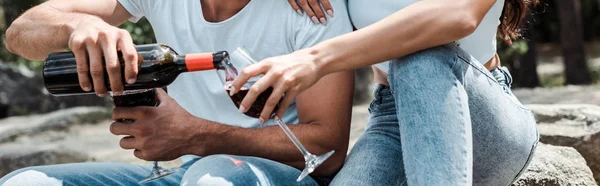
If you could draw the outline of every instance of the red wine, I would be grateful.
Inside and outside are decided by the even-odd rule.
[[[153,107],[158,105],[159,102],[156,89],[148,89],[150,90],[146,90],[126,91],[123,95],[113,96],[112,95],[113,102],[116,107],[127,107],[148,106]]]
[[[272,93],[274,88],[270,87],[260,94],[250,108],[247,109],[247,112],[245,112],[245,115],[255,118],[259,118],[269,97]],[[249,90],[247,88],[243,88],[240,90],[235,94],[229,97],[239,109],[241,103],[243,99],[247,94]],[[269,118],[273,117],[275,114],[274,112],[278,110],[279,106],[279,102],[275,107],[272,114]],[[231,87],[227,87],[226,90],[229,96],[230,88]]]
[[[136,90],[165,87],[173,82],[180,73],[216,69],[225,71],[233,77],[237,76],[237,71],[230,62],[228,53],[224,51],[213,53],[200,53],[183,55],[179,55],[172,49],[166,45],[158,44],[136,46],[138,54],[138,76],[135,84],[126,84],[124,74],[122,80],[125,90]],[[50,54],[44,63],[43,70],[43,75],[46,88],[52,95],[58,96],[87,94],[94,93],[93,89],[89,92],[84,91],[80,86],[77,71],[77,63],[73,53],[69,52]],[[104,69],[104,82],[106,87],[110,92],[109,77]],[[125,67],[122,55],[119,51],[119,61],[123,75]]]

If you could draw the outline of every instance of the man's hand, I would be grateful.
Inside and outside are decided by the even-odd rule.
[[[138,68],[138,55],[130,35],[126,30],[120,29],[107,23],[99,17],[91,16],[88,19],[80,21],[74,28],[70,35],[68,45],[75,55],[77,63],[77,69],[80,86],[86,91],[92,90],[92,84],[95,91],[98,96],[103,97],[107,95],[107,88],[105,87],[104,70],[108,73],[111,90],[117,94],[121,93],[124,89],[121,72],[121,66],[117,52],[120,50],[125,63],[125,78],[129,84],[133,84],[137,78]],[[91,73],[92,80],[88,79]]]
[[[161,89],[157,89],[160,105],[157,107],[134,107],[130,108],[118,107],[114,109],[112,117],[116,122],[112,123],[110,127],[111,134],[120,135],[127,135],[120,142],[120,146],[125,149],[135,149],[134,154],[137,158],[150,161],[169,161],[186,154],[192,154],[192,149],[194,149],[194,154],[198,154],[199,150],[204,146],[203,139],[209,135],[198,134],[206,130],[208,124],[198,124],[201,122],[192,122],[200,119],[192,115],[179,105]],[[132,122],[119,122],[124,119],[134,121]]]
[[[298,14],[303,15],[302,10],[304,10],[309,18],[313,21],[313,23],[317,24],[322,23],[320,24],[326,25],[327,23],[327,19],[323,10],[324,9],[327,14],[331,17],[335,16],[334,15],[333,9],[331,3],[327,0],[288,0],[288,1],[292,7]],[[322,10],[321,6],[322,4],[323,8]]]

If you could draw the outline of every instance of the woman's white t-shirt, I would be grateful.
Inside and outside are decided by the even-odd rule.
[[[497,28],[500,23],[499,19],[504,5],[504,0],[497,0],[496,2],[486,15],[473,34],[458,41],[461,48],[471,55],[481,63],[485,63],[491,59],[496,52],[496,38]],[[349,13],[354,26],[358,29],[366,27],[418,1],[419,0],[382,0],[374,2],[375,1],[361,0],[349,0]],[[389,71],[389,61],[374,65],[386,73]],[[412,25],[407,25],[405,26],[409,27]]]

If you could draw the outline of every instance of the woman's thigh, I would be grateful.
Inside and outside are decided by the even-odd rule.
[[[506,76],[499,69],[495,69],[493,74],[486,70],[479,62],[466,58],[458,61],[463,64],[457,65],[457,69],[464,74],[464,81],[469,100],[469,106],[471,115],[473,134],[473,146],[474,168],[473,180],[475,185],[508,185],[518,177],[530,162],[538,140],[538,136],[534,117],[531,112],[520,103],[510,90],[510,76],[506,70]]]

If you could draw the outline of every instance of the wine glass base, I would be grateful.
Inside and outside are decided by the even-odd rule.
[[[160,167],[154,167],[150,175],[141,181],[140,180],[139,184],[143,184],[151,182],[165,177],[175,173],[178,172],[178,168],[168,169],[167,169]]]
[[[313,155],[311,154],[307,157],[305,159],[305,168],[297,179],[296,181],[299,182],[302,180],[311,173],[319,166],[330,157],[334,154],[335,151],[333,150],[325,154],[318,156]]]

